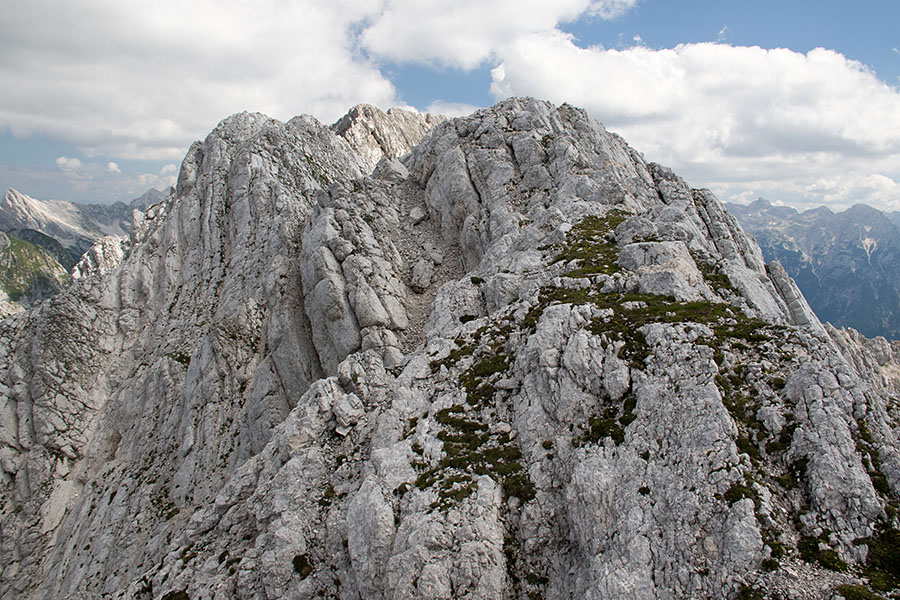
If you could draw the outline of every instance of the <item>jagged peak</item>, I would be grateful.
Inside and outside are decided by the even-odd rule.
[[[343,138],[358,152],[365,162],[370,173],[381,158],[397,158],[411,151],[422,139],[429,129],[443,121],[444,117],[421,113],[401,108],[392,108],[385,112],[374,106],[367,104],[357,104],[329,128]]]

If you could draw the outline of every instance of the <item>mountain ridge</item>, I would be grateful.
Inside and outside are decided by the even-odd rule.
[[[143,210],[149,205],[161,202],[166,193],[152,188],[129,203],[117,202],[109,205],[75,203],[59,200],[38,200],[13,189],[8,189],[0,203],[0,231],[30,229],[54,238],[67,249],[75,262],[99,238],[105,236],[128,236],[133,209]]]
[[[751,593],[815,598],[859,582],[841,564],[881,568],[864,557],[882,530],[895,531],[900,459],[887,386],[867,379],[896,363],[893,354],[840,338],[858,359],[851,366],[782,268],[764,263],[760,249],[708,191],[692,189],[669,169],[650,163],[578,108],[513,98],[472,115],[435,124],[402,159],[369,160],[335,131],[304,115],[283,123],[249,112],[229,117],[187,152],[174,193],[134,221],[129,248],[103,252],[68,289],[28,312],[0,321],[0,464],[3,468],[1,552],[12,559],[0,576],[0,597],[47,598],[357,598],[609,598],[720,597]]]
[[[757,239],[767,260],[778,260],[796,281],[819,317],[839,327],[852,327],[870,337],[881,335],[891,339],[900,340],[900,229],[885,213],[867,205],[857,205],[836,214],[825,207],[800,212],[788,207],[777,207],[762,198],[747,206],[731,204],[725,205]]]

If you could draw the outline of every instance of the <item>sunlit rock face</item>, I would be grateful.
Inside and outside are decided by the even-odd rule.
[[[358,106],[331,129],[306,116],[283,123],[251,113],[229,117],[185,157],[173,195],[135,220],[129,241],[99,247],[66,292],[0,323],[0,462],[2,466],[2,598],[274,599],[279,598],[721,598],[746,593],[820,598],[855,579],[846,565],[864,565],[894,526],[900,469],[890,374],[896,354],[857,335],[824,330],[783,268],[765,265],[759,248],[708,191],[692,189],[668,169],[650,163],[579,109],[514,98],[466,117],[446,121]]]

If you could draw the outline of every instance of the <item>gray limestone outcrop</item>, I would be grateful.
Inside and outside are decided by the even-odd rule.
[[[760,250],[708,191],[692,189],[669,169],[650,163],[578,108],[516,98],[466,117],[431,124],[417,115],[359,107],[330,129],[305,116],[281,123],[259,115],[235,114],[190,149],[171,197],[136,217],[130,239],[98,244],[66,291],[30,311],[0,321],[1,598],[229,599],[234,598],[615,598],[836,597],[842,586],[891,581],[890,565],[878,560],[895,540],[900,476],[894,347],[821,326],[784,270],[764,264]]]
[[[430,128],[444,120],[442,116],[415,112],[396,108],[387,109],[386,113],[371,105],[361,104],[354,107],[344,116],[331,126],[332,131],[346,140],[360,156],[370,172],[382,158],[395,159],[407,154],[422,138]]]

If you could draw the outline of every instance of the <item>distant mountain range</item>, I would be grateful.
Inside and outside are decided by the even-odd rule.
[[[0,303],[0,317],[16,312],[56,293],[62,288],[72,268],[100,237],[129,235],[133,209],[144,210],[149,206],[162,201],[167,193],[152,189],[128,203],[118,202],[110,205],[94,204],[79,204],[57,200],[38,200],[10,188],[4,195],[0,207]]]
[[[109,205],[97,204],[79,204],[58,200],[39,200],[11,189],[6,192],[0,205],[0,232],[28,229],[37,231],[53,238],[61,244],[76,261],[98,238],[108,235],[127,235],[131,225],[132,208],[141,210],[164,199],[165,193],[153,189],[128,203],[118,202]]]
[[[835,213],[825,206],[800,212],[790,207],[776,206],[763,198],[748,205],[726,203],[727,208],[757,240],[767,261],[778,260],[795,280],[818,317],[840,327],[851,327],[870,337],[881,335],[889,339],[900,339],[900,212],[886,213],[866,205],[856,205],[845,211]]]

